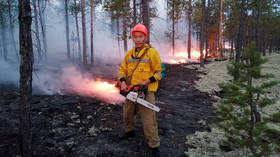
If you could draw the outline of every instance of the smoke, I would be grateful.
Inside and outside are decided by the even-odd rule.
[[[69,94],[82,96],[101,99],[99,100],[112,104],[120,104],[124,101],[124,97],[119,94],[119,89],[115,87],[116,82],[111,80],[117,76],[111,74],[115,74],[118,66],[113,66],[95,67],[86,72],[79,68],[73,65],[68,63],[64,63],[63,65],[54,64],[45,66],[46,65],[39,65],[35,64],[33,72],[33,94],[43,94],[52,95],[56,94],[63,95],[69,95]],[[17,64],[5,61],[0,58],[0,84],[13,84],[17,86],[19,85],[19,67]]]
[[[34,87],[40,89],[43,93],[51,95],[55,94],[68,95],[70,94],[82,96],[94,98],[97,98],[105,102],[112,104],[121,104],[125,98],[119,94],[119,89],[115,86],[116,82],[112,81],[108,81],[104,78],[93,76],[93,74],[88,72],[82,72],[82,70],[77,67],[73,66],[69,66],[64,68],[60,70],[50,68],[39,73],[38,79],[35,78],[34,83]]]
[[[163,62],[171,64],[176,63],[182,62],[185,63],[198,63],[197,58],[192,55],[192,59],[188,59],[187,55],[187,51],[188,27],[188,22],[185,13],[183,13],[183,16],[175,26],[175,52],[177,53],[181,53],[180,56],[173,56],[173,54],[172,41],[170,37],[171,33],[171,24],[172,22],[167,15],[167,7],[165,1],[159,0],[155,0],[152,5],[157,9],[157,16],[159,17],[152,18],[151,24],[152,24],[151,32],[150,36],[152,45],[159,53]],[[199,51],[199,41],[195,38],[196,36],[192,34],[191,37],[191,49],[194,55],[195,56],[196,56]]]
[[[2,59],[0,59],[0,83],[5,84],[18,84],[19,80],[19,67],[18,65],[14,63],[10,63],[6,61],[5,61]]]
[[[66,38],[64,14],[64,7],[62,1],[52,0],[48,5],[44,11],[45,15],[47,46],[47,53],[48,57],[47,61],[39,61],[37,49],[33,46],[34,58],[33,83],[34,93],[45,94],[71,94],[89,97],[96,97],[106,102],[116,104],[123,101],[123,97],[119,95],[117,89],[113,86],[114,82],[110,82],[104,83],[104,80],[113,80],[116,78],[118,66],[124,56],[123,39],[118,43],[116,27],[116,21],[111,21],[110,17],[106,14],[101,6],[96,7],[96,14],[94,24],[94,55],[95,67],[86,72],[79,68],[77,61],[79,60],[78,49],[78,45],[76,31],[74,16],[69,13],[70,31],[71,62],[67,60]],[[152,19],[151,35],[150,33],[152,46],[158,51],[163,61],[169,62],[172,55],[171,42],[166,36],[166,31],[170,28],[167,22],[167,17],[165,5],[161,0],[157,0],[153,5],[157,7],[158,11],[158,17]],[[0,60],[0,83],[12,83],[18,85],[19,79],[19,68],[18,63],[14,63]],[[181,50],[186,50],[187,24],[186,20],[181,20],[176,27],[176,49]],[[87,12],[86,20],[87,30],[87,60],[90,64],[90,30],[89,26],[90,20],[89,14]],[[8,60],[16,60],[11,47],[9,47]],[[79,26],[80,38],[82,42],[81,18],[79,13]],[[128,38],[128,49],[132,49],[133,45],[132,40]],[[18,29],[15,33],[15,39],[18,39]],[[33,34],[33,43],[36,45],[35,35]],[[193,38],[192,43],[194,49],[196,42]],[[32,30],[34,31],[34,22]]]

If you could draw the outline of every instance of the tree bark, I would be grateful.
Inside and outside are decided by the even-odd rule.
[[[174,0],[172,3],[172,11],[173,9],[172,14],[172,54],[174,58],[175,55],[175,17],[174,4]]]
[[[1,10],[5,8],[0,8],[0,22],[1,34],[2,38],[3,54],[4,60],[7,60],[8,55],[7,51],[8,53],[7,45],[6,40],[7,42],[6,28],[7,30],[4,17],[4,10]]]
[[[205,5],[206,1],[205,3],[206,0],[202,0],[201,16],[200,31],[200,66],[203,67],[204,67],[204,54],[203,54],[205,42],[205,37],[204,39],[205,33],[205,26],[204,28],[205,20]]]
[[[83,65],[86,66],[87,64],[87,58],[86,54],[87,56],[86,49],[87,49],[86,46],[86,31],[85,16],[85,0],[81,0],[81,5],[82,21],[82,26],[83,42]]]
[[[68,0],[64,0],[65,6],[65,19],[66,33],[66,37],[67,51],[67,57],[69,61],[71,59],[70,54],[71,53],[70,50],[70,46],[69,31],[69,22],[68,9],[68,5],[69,1]]]
[[[0,58],[2,58],[4,54],[3,55],[2,42],[2,37],[0,33]]]
[[[91,12],[90,14],[91,20],[90,19],[91,23],[90,26],[91,24],[90,31],[91,31],[90,35],[90,39],[91,55],[91,63],[93,66],[94,62],[94,47],[93,38],[94,28],[93,30],[94,24],[94,0],[90,0],[90,5],[91,9],[90,13]]]
[[[122,20],[123,24],[123,34],[124,48],[125,54],[127,51],[127,26],[128,28],[127,23],[127,17],[128,13],[127,2],[126,0],[124,1],[123,2],[123,22]]]
[[[210,47],[211,49],[210,45],[211,46],[209,42],[210,40],[209,41],[210,37],[210,34],[208,30],[210,29],[208,29],[210,26],[210,21],[209,23],[210,19],[209,20],[210,16],[210,1],[208,0],[207,3],[205,11],[205,37],[204,35],[205,41],[205,61],[208,58],[209,54],[211,52]],[[208,51],[210,50],[210,52]]]
[[[41,0],[36,1],[39,2],[36,4],[38,4],[39,20],[40,22],[42,34],[43,39],[44,51],[44,58],[46,62],[47,60],[47,42],[46,35],[46,31],[45,16],[44,18],[45,14],[44,12],[43,14],[42,7],[44,7],[47,5],[45,4],[46,2],[43,3],[43,6],[40,1]]]
[[[252,145],[250,147],[251,152],[256,156],[256,153],[257,151],[253,143],[254,143],[253,134],[253,132],[257,124],[260,120],[260,115],[258,111],[257,110],[256,106],[253,102],[253,93],[251,92],[249,92],[249,100],[248,104],[250,107],[250,129],[248,130],[251,142],[252,142]],[[253,79],[251,75],[252,74],[248,74],[250,75],[248,78],[248,82],[247,82],[249,86],[252,86],[252,83]],[[247,59],[247,64],[251,64],[248,61]],[[249,71],[248,73],[250,73]]]
[[[148,37],[147,43],[150,44],[150,25],[149,10],[149,1],[147,0],[141,0],[142,20],[143,24],[147,27],[148,33],[149,34]]]
[[[256,40],[255,38],[256,42],[256,47],[258,52],[261,52],[261,48],[260,37],[260,30],[259,32],[260,24],[260,18],[262,10],[262,0],[257,0],[257,14],[256,21],[255,34]]]
[[[123,19],[123,34],[124,48],[125,54],[127,51],[127,23],[126,16],[124,16]]]
[[[79,28],[78,17],[78,13],[76,10],[74,14],[75,18],[76,28],[77,36],[78,44],[79,62],[81,62],[81,57],[82,59],[81,54],[81,44],[80,37]],[[77,2],[76,1],[78,0],[74,0],[74,5],[77,6]]]
[[[231,44],[230,55],[230,60],[232,60],[234,55],[232,54],[234,54],[233,45],[234,47],[234,42],[235,41],[231,40]]]
[[[11,10],[11,6],[12,8],[11,4],[11,0],[6,1],[8,2],[8,7],[9,21],[10,29],[9,27],[10,33],[10,34],[12,42],[12,46],[14,50],[16,57],[17,60],[19,60],[18,49],[17,51],[17,46],[14,35],[14,24],[12,15]]]
[[[36,48],[36,49],[38,53],[39,62],[41,59],[42,61],[42,51],[40,39],[39,25],[38,22],[38,12],[37,7],[36,0],[32,0],[33,5],[33,9],[35,22],[35,34],[37,43]]]
[[[137,15],[136,4],[136,0],[133,0],[133,25],[135,26],[137,23]]]
[[[223,13],[223,0],[220,0],[220,11],[219,26],[219,58],[222,58],[223,56],[223,47],[222,40],[223,42],[222,33],[222,27]]]
[[[241,53],[244,40],[244,33],[245,35],[244,31],[245,13],[245,6],[244,6],[246,2],[246,0],[242,0],[240,8],[239,26],[238,31],[236,45],[236,54],[235,61],[238,62],[240,61]]]
[[[19,30],[20,52],[21,57],[20,72],[20,130],[20,141],[21,157],[31,157],[32,155],[31,141],[32,137],[31,130],[31,117],[30,109],[31,111],[32,90],[32,78],[33,56],[32,41],[31,26],[32,22],[30,2],[29,0],[19,0]]]
[[[188,3],[189,8],[188,13],[188,48],[187,46],[188,57],[190,60],[191,56],[191,32],[192,20],[191,15],[192,17],[192,0],[190,0],[188,1],[189,5]]]
[[[117,37],[118,43],[119,55],[121,58],[121,54],[120,41],[120,21],[118,17],[117,20]]]

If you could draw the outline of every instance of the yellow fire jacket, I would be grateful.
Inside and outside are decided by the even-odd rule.
[[[135,47],[127,52],[120,66],[118,74],[120,76],[117,78],[121,81],[126,81],[124,80],[128,78],[126,77],[131,77],[131,84],[135,85],[136,84],[140,83],[145,80],[149,79],[151,83],[148,86],[148,91],[155,92],[157,91],[158,87],[158,81],[161,80],[162,76],[161,74],[162,70],[161,65],[161,60],[159,55],[158,52],[147,44],[146,44],[144,48],[137,54],[135,50]],[[132,76],[131,75],[137,64],[141,55],[144,53],[146,48],[149,48],[147,52],[143,57],[141,61],[138,66],[134,72]]]

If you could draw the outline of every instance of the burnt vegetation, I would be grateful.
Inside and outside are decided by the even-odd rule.
[[[217,120],[216,124],[225,131],[228,138],[220,147],[225,152],[229,152],[235,149],[248,147],[253,156],[269,155],[272,151],[279,152],[279,130],[267,128],[267,123],[279,124],[279,111],[269,117],[260,116],[261,108],[268,105],[272,105],[276,101],[260,96],[265,92],[261,89],[271,87],[278,81],[268,82],[259,87],[255,84],[254,79],[265,78],[271,78],[272,75],[262,75],[261,66],[265,61],[264,57],[280,51],[280,2],[276,0],[164,0],[157,1],[148,0],[0,0],[0,156],[20,156],[24,157],[39,156],[98,156],[102,157],[111,156],[150,156],[139,121],[137,125],[137,135],[135,139],[128,141],[119,141],[119,136],[122,132],[122,106],[111,103],[100,98],[100,93],[108,97],[108,92],[103,92],[108,88],[111,92],[115,92],[114,84],[117,76],[116,68],[124,55],[132,46],[130,32],[132,27],[138,23],[143,23],[148,29],[149,38],[147,42],[155,47],[159,52],[167,70],[167,75],[160,83],[160,87],[157,93],[157,103],[162,110],[158,113],[159,134],[162,139],[161,148],[162,155],[167,157],[182,156],[187,149],[185,136],[191,134],[198,130],[211,131],[209,123],[213,118]],[[202,69],[210,62],[220,61],[231,60],[229,71],[233,77],[230,83],[221,86],[221,91],[216,91],[216,95],[223,98],[218,109],[212,106],[214,101],[212,96],[195,88],[195,81],[199,79],[199,75],[208,75]],[[93,85],[83,89],[77,90],[79,81],[87,82],[82,86]],[[79,73],[71,73],[71,66],[78,67]],[[200,64],[201,67],[189,68],[186,64]],[[104,82],[101,87],[97,87],[97,78]],[[66,80],[52,84],[53,80],[58,80],[62,78]],[[235,112],[236,106],[241,108],[242,113]],[[235,99],[235,95],[241,97],[243,101]]]

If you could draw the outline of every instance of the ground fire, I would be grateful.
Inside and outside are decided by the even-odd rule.
[[[200,58],[200,51],[198,50],[191,50],[191,56],[189,59],[187,51],[183,50],[175,50],[174,56],[172,57],[168,57],[172,59],[165,59],[164,61],[170,64],[178,64],[195,63],[201,63],[199,62]],[[203,52],[203,53],[205,57],[205,53],[206,55],[205,48]]]
[[[125,98],[120,94],[119,89],[115,86],[116,82],[109,79],[103,79],[105,78],[95,76],[88,72],[83,72],[78,68],[73,66],[73,67],[62,68],[62,74],[56,75],[51,71],[40,73],[40,82],[35,82],[35,86],[39,88],[44,92],[50,94],[54,94],[65,95],[70,94],[88,97],[92,98],[96,98],[110,104],[122,104]]]
[[[148,157],[253,156],[280,156],[280,28],[280,0],[96,0],[0,0],[0,157]]]

